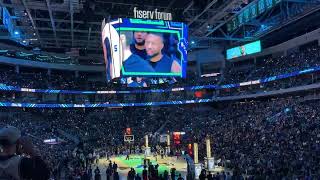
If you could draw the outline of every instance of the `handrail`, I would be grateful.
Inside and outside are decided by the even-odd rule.
[[[222,101],[227,101],[244,99],[248,99],[271,96],[288,93],[293,93],[312,90],[313,89],[320,89],[320,83],[314,84],[285,89],[267,92],[264,92],[256,94],[252,94],[236,96],[222,97],[217,97],[210,99],[185,100],[175,101],[152,102],[136,103],[115,103],[111,104],[108,102],[96,104],[50,104],[20,103],[4,102],[0,102],[0,107],[11,107],[34,108],[104,108],[119,107],[152,106],[178,105],[189,104],[195,104],[215,102]]]
[[[315,66],[315,67],[293,72],[269,77],[250,81],[232,84],[218,85],[212,85],[190,86],[178,87],[174,88],[160,89],[147,89],[125,90],[106,90],[98,91],[92,90],[94,91],[88,90],[90,91],[70,90],[48,89],[36,89],[26,88],[15,86],[9,86],[5,84],[0,84],[0,91],[7,91],[26,92],[37,93],[70,94],[126,94],[149,93],[161,93],[168,92],[191,91],[195,91],[205,89],[211,89],[215,90],[236,88],[244,86],[261,84],[278,80],[293,77],[304,74],[312,73],[320,71],[320,66]]]

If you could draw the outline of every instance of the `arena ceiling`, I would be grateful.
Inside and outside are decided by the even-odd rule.
[[[234,17],[247,5],[256,0],[129,0],[90,0],[0,0],[0,5],[8,9],[11,15],[14,17],[15,25],[24,35],[24,39],[31,47],[39,47],[43,49],[69,49],[73,47],[85,49],[91,53],[101,54],[101,42],[100,37],[101,27],[101,23],[104,18],[111,19],[121,17],[133,17],[133,8],[138,7],[139,9],[152,10],[157,9],[160,11],[173,13],[173,21],[183,21],[189,25],[189,38],[199,41],[204,40],[208,41],[206,47],[210,47],[210,42],[223,41],[250,41],[251,39],[231,35],[226,32],[226,24]],[[319,2],[319,0],[284,0],[288,3],[294,3]],[[263,16],[263,18],[267,18],[271,13]]]
[[[133,7],[139,7],[140,9],[151,10],[158,9],[162,11],[172,13],[174,21],[185,21],[189,26],[191,36],[203,37],[207,32],[208,26],[213,26],[221,25],[226,22],[227,18],[243,7],[248,2],[243,0],[129,0],[98,0],[1,0],[1,6],[5,7],[9,10],[10,14],[15,16],[17,27],[21,29],[25,34],[25,39],[30,40],[31,44],[39,46],[43,48],[64,48],[77,47],[86,48],[89,50],[100,50],[100,39],[101,23],[104,18],[133,17]]]

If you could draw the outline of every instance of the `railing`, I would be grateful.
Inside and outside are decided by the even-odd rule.
[[[42,93],[65,94],[126,94],[149,93],[161,93],[168,92],[191,91],[195,91],[203,89],[211,89],[215,90],[236,88],[245,86],[262,84],[282,79],[289,78],[305,74],[312,73],[320,71],[320,66],[310,68],[306,69],[289,73],[269,77],[250,81],[233,84],[219,85],[212,85],[192,86],[178,87],[174,88],[160,89],[149,89],[123,90],[118,90],[96,91],[88,91],[70,90],[48,89],[39,89],[23,88],[16,86],[9,86],[4,84],[0,84],[0,91],[12,91],[21,92]]]
[[[175,101],[166,101],[154,102],[132,103],[108,103],[110,102],[91,104],[58,104],[24,103],[1,102],[0,103],[0,107],[12,107],[35,108],[101,108],[124,107],[147,106],[160,106],[175,105],[192,104],[205,103],[227,101],[245,99],[249,99],[263,97],[272,96],[282,94],[294,93],[308,91],[315,89],[320,89],[320,83],[313,84],[285,89],[267,92],[264,92],[256,94],[242,95],[238,96],[220,97],[216,97],[208,99],[185,100]]]

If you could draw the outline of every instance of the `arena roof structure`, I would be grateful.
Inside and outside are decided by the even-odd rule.
[[[101,23],[104,18],[109,19],[121,17],[133,17],[133,8],[138,7],[147,10],[152,10],[157,9],[160,11],[172,13],[174,21],[182,21],[189,25],[189,36],[192,48],[207,48],[216,43],[251,41],[262,37],[275,29],[295,20],[299,16],[301,18],[320,9],[320,0],[200,0],[186,0],[182,1],[174,0],[130,0],[130,2],[123,0],[1,0],[0,4],[4,21],[10,21],[9,25],[2,25],[1,32],[1,39],[9,39],[14,40],[26,46],[39,47],[43,49],[60,49],[81,48],[93,54],[101,54],[101,42],[100,37],[101,27]],[[260,1],[265,3],[263,9],[261,9]],[[11,15],[9,19],[5,16],[7,14]]]

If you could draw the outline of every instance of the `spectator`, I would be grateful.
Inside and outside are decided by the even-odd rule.
[[[141,180],[141,178],[137,172],[136,178],[135,176],[135,180]]]
[[[12,126],[6,126],[0,130],[0,171],[1,169],[0,177],[7,179],[30,179],[47,180],[50,176],[50,172],[45,162],[42,160],[38,150],[34,147],[32,143],[29,139],[25,137],[21,137],[20,131],[16,128]],[[15,155],[20,153],[22,156]],[[26,157],[26,155],[30,157]]]
[[[95,180],[101,180],[100,170],[98,166],[97,166],[94,172],[95,174]]]

